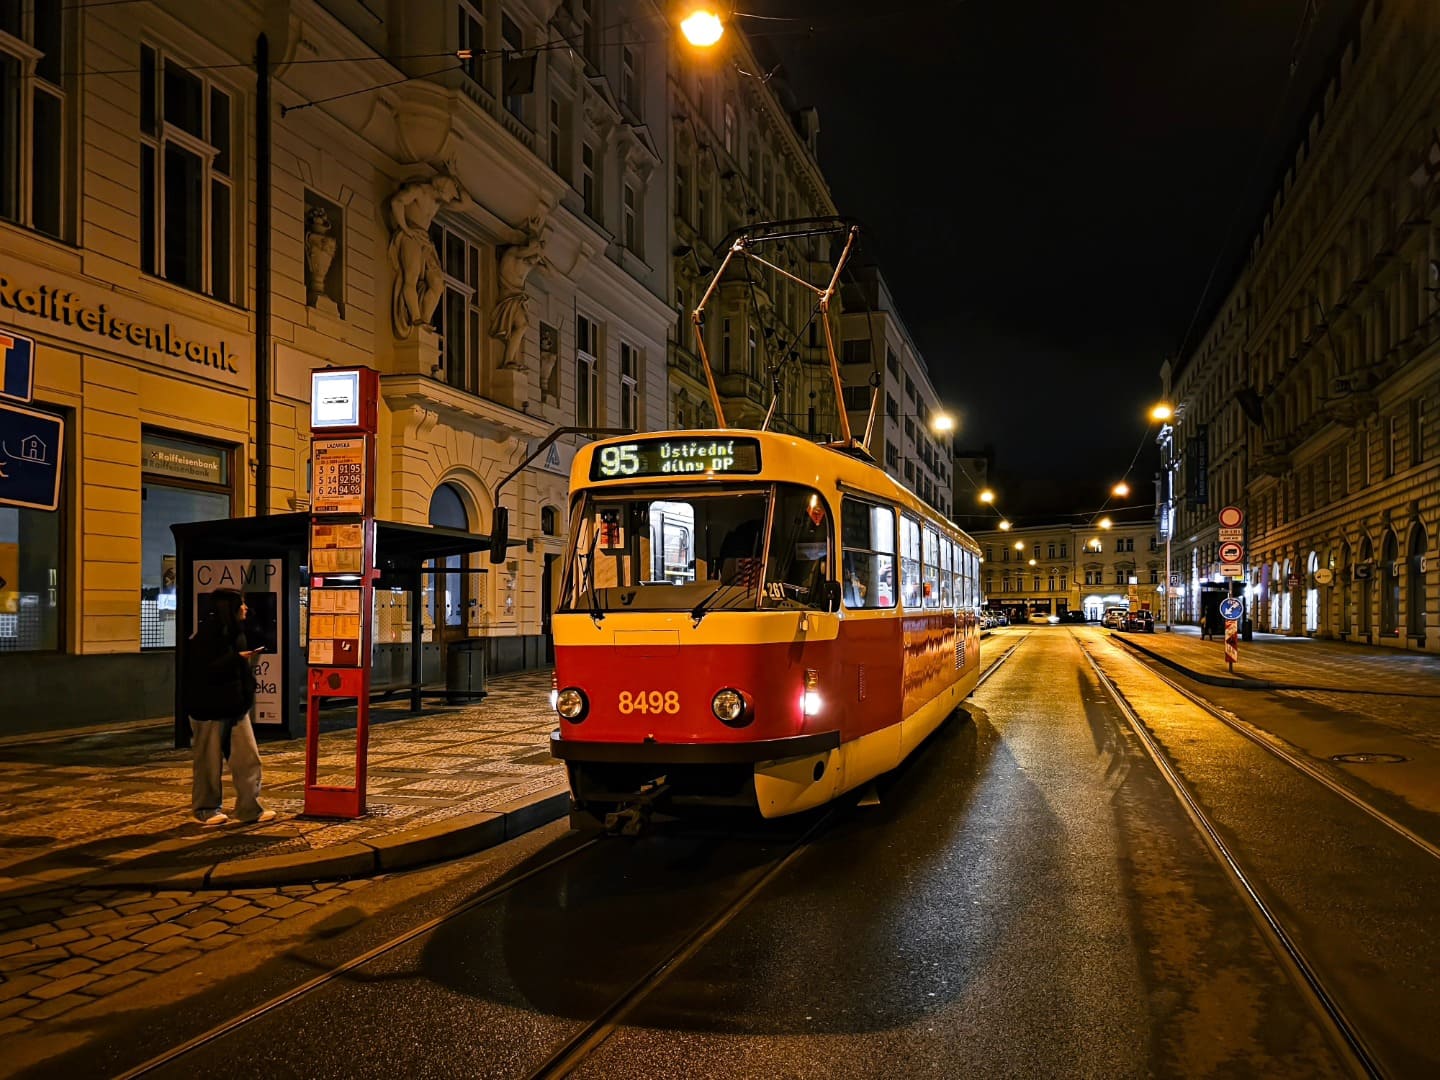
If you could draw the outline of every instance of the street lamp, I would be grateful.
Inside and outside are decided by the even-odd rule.
[[[987,488],[979,493],[978,498],[980,502],[987,504],[992,504],[995,500],[995,493],[991,490]]]
[[[1097,523],[1100,529],[1108,529],[1112,528],[1113,524],[1112,520],[1107,516],[1101,518]]]
[[[1122,498],[1127,497],[1130,493],[1130,489],[1128,484],[1123,480],[1112,487],[1112,494],[1116,497]]]
[[[1007,531],[1012,527],[1011,522],[1003,518],[999,523],[998,528],[1003,531]]]
[[[943,411],[938,411],[931,416],[930,423],[931,430],[937,434],[945,434],[952,433],[957,426],[953,416]]]
[[[723,23],[716,13],[705,8],[697,8],[679,23],[681,30],[687,41],[696,47],[707,48],[715,45],[724,33]]]
[[[1173,469],[1174,465],[1173,444],[1173,430],[1169,421],[1174,417],[1174,409],[1168,403],[1159,403],[1151,409],[1150,418],[1161,425],[1157,437],[1164,474],[1158,481],[1164,487],[1157,501],[1163,508],[1160,526],[1165,545],[1165,578],[1164,582],[1165,614],[1164,623],[1166,632],[1172,631],[1172,599],[1171,540],[1174,529]]]

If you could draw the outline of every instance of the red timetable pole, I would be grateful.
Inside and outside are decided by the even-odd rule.
[[[364,367],[320,369],[312,372],[312,510],[309,541],[309,602],[307,612],[307,647],[308,657],[305,784],[305,814],[318,817],[355,818],[365,814],[374,582],[376,577],[375,485],[379,394],[378,371]],[[354,699],[357,708],[353,785],[319,784],[319,702],[326,698]]]

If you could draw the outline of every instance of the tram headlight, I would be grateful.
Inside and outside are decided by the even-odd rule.
[[[579,722],[583,720],[588,710],[588,702],[584,693],[578,688],[570,687],[558,691],[555,696],[555,712],[564,719],[574,722]]]
[[[812,717],[818,714],[822,706],[822,698],[818,690],[819,683],[818,672],[814,669],[805,669],[805,688],[801,698],[802,710],[805,717]]]
[[[739,691],[731,688],[723,688],[716,693],[712,699],[712,711],[717,718],[728,725],[738,726],[742,722],[746,712],[746,705],[744,697]]]

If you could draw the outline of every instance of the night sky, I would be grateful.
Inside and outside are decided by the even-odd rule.
[[[1157,459],[1145,414],[1159,397],[1162,360],[1194,345],[1240,269],[1270,197],[1359,7],[1355,0],[1053,0],[922,3],[915,0],[754,0],[739,11],[800,18],[796,21],[737,20],[799,103],[820,109],[820,161],[840,212],[862,221],[865,259],[879,262],[942,399],[961,419],[961,448],[993,447],[999,508],[1021,524],[1094,512],[1134,459],[1132,503],[1150,503]]]

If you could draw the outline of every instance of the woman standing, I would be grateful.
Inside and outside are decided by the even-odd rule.
[[[186,710],[191,723],[193,747],[192,810],[196,819],[207,826],[218,826],[229,820],[223,810],[222,772],[224,760],[229,758],[232,783],[236,790],[235,816],[244,823],[271,822],[277,815],[259,804],[262,771],[250,715],[254,700],[253,659],[262,649],[247,647],[243,624],[249,611],[240,592],[223,588],[212,593],[213,609],[187,643]]]

